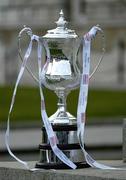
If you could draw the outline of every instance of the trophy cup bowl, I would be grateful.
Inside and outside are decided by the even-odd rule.
[[[44,74],[43,75],[44,80],[43,81],[44,86],[49,89],[54,91],[58,97],[59,98],[58,105],[58,109],[56,113],[49,118],[50,122],[56,124],[62,124],[60,123],[66,124],[66,123],[70,124],[74,123],[75,118],[69,113],[66,110],[66,98],[68,94],[71,90],[75,89],[79,86],[81,73],[79,67],[77,63],[77,49],[78,41],[79,41],[77,37],[73,38],[65,39],[58,38],[48,39],[47,42],[50,53],[50,61],[47,66]]]

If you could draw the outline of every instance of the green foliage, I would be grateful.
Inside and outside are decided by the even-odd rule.
[[[87,107],[87,116],[90,117],[125,117],[126,115],[126,108],[125,104],[126,100],[126,91],[122,91],[104,90],[89,90],[88,102]],[[69,98],[68,105],[69,109],[71,109],[75,115],[76,109],[78,107],[76,107],[78,95],[78,91],[75,91],[71,93]],[[74,98],[76,103],[74,103],[73,98]]]
[[[125,104],[126,100],[126,91],[106,91],[104,90],[100,91],[100,90],[98,91],[94,90],[96,91],[91,91],[89,94],[89,100],[88,109],[87,113],[91,116],[97,116],[108,117],[116,116],[125,117],[126,113],[126,108]]]
[[[87,110],[87,116],[90,117],[125,117],[126,115],[126,108],[124,103],[126,102],[126,91],[122,91],[100,90],[90,90],[89,93],[88,103]],[[34,121],[41,118],[40,111],[40,99],[39,90],[38,88],[24,87],[19,87],[17,93],[14,107],[11,118],[15,121],[23,121],[34,120]],[[0,121],[4,121],[7,120],[7,116],[9,111],[9,108],[13,91],[13,88],[9,87],[0,87]],[[56,110],[57,98],[54,92],[53,92],[46,89],[44,91],[47,110],[48,115],[49,115],[53,114]],[[76,116],[77,107],[78,91],[74,91],[72,92],[71,92],[67,99],[68,108],[68,112],[69,111]]]

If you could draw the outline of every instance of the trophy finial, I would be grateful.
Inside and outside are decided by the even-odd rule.
[[[60,17],[64,17],[64,14],[62,8],[59,14],[60,14]]]
[[[64,13],[62,9],[61,9],[59,13],[59,17],[57,21],[56,20],[57,27],[54,29],[48,30],[46,35],[43,36],[43,38],[76,38],[77,36],[75,32],[73,32],[75,31],[67,28],[67,23],[69,23],[65,20],[64,15]]]
[[[59,18],[57,22],[56,20],[57,27],[60,27],[65,28],[67,23],[67,22],[64,18],[64,14],[62,8],[59,14],[61,16]]]

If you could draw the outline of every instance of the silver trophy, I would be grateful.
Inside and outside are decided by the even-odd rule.
[[[67,22],[64,18],[63,10],[61,10],[59,19],[56,23],[57,27],[51,30],[48,30],[46,35],[40,37],[40,41],[46,41],[50,54],[50,61],[47,66],[45,72],[42,77],[42,84],[47,88],[55,92],[58,97],[58,105],[57,103],[58,108],[56,112],[49,118],[49,120],[58,138],[59,142],[58,146],[67,156],[71,160],[76,164],[78,168],[81,167],[86,167],[90,166],[86,163],[78,141],[77,134],[77,123],[76,118],[68,112],[67,113],[66,99],[71,90],[73,90],[79,87],[81,78],[82,70],[82,66],[79,60],[78,56],[79,48],[81,44],[81,40],[75,32],[75,31],[67,28]],[[42,168],[51,169],[49,168],[57,169],[68,168],[68,166],[62,163],[54,154],[49,143],[46,131],[44,125],[42,128],[42,141],[39,146],[40,152],[40,160],[36,164],[36,168]],[[38,81],[37,78],[29,67],[26,67],[31,74],[34,79]],[[98,64],[93,72],[94,73],[100,64],[99,60]],[[27,27],[26,30],[29,34],[30,31]],[[19,46],[19,53],[21,56],[20,48]],[[71,106],[72,104],[74,102],[71,102]]]
[[[52,115],[49,119],[52,124],[75,124],[76,122],[76,118],[66,111],[66,98],[68,94],[71,90],[75,89],[79,86],[81,73],[80,69],[77,63],[77,59],[78,47],[80,44],[80,40],[74,30],[67,29],[66,24],[67,26],[67,22],[64,20],[64,16],[63,11],[62,12],[61,10],[59,20],[55,23],[57,24],[57,28],[52,30],[49,30],[46,35],[43,36],[42,39],[46,39],[50,52],[51,58],[50,62],[47,67],[46,72],[44,76],[44,85],[49,89],[55,91],[55,92],[59,99],[58,104],[58,109],[55,114]]]

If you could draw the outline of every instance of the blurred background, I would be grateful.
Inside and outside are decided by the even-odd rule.
[[[26,25],[32,28],[34,34],[41,36],[45,34],[48,29],[51,29],[57,26],[53,23],[58,20],[60,10],[63,9],[66,19],[69,23],[70,29],[74,29],[79,36],[83,36],[92,26],[99,24],[104,31],[106,42],[106,52],[104,58],[100,67],[93,77],[90,82],[89,97],[87,111],[87,123],[86,138],[87,148],[94,158],[99,159],[122,159],[122,122],[126,115],[126,110],[125,106],[126,98],[126,0],[45,0],[1,0],[0,3],[0,160],[5,161],[14,160],[7,154],[4,142],[4,137],[8,113],[14,86],[21,64],[18,54],[17,44],[19,31]],[[26,71],[21,81],[20,86],[18,91],[14,108],[11,118],[11,126],[12,130],[11,137],[11,146],[14,152],[26,160],[38,160],[39,156],[38,145],[41,141],[41,128],[40,105],[40,100],[38,86]],[[47,107],[47,111],[49,115],[53,114],[55,112],[57,99],[54,93],[47,90],[45,90],[46,103]],[[101,54],[101,39],[96,37],[96,41],[93,43],[92,50],[92,69],[96,64]],[[78,95],[78,89],[70,94],[67,100],[69,111],[76,116],[77,101]],[[28,39],[24,37],[21,44],[23,52],[24,53],[28,44]],[[36,51],[34,47],[31,58],[31,63],[37,62]]]

